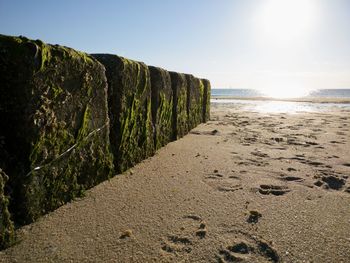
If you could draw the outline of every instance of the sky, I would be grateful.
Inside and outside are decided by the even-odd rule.
[[[303,90],[322,88],[350,88],[350,0],[344,0],[117,0],[0,0],[0,34],[11,35],[21,35],[34,39],[40,39],[47,43],[64,45],[90,53],[112,53],[143,62],[149,65],[158,66],[169,70],[193,74],[210,80],[213,88],[237,88]]]

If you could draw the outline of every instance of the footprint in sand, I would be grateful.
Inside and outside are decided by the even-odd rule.
[[[306,160],[304,163],[312,166],[320,166],[324,165],[324,163],[315,161]]]
[[[194,215],[189,215],[182,217],[185,219],[191,219],[196,222],[198,222],[198,224],[195,224],[195,236],[196,236],[202,239],[203,238],[205,238],[207,233],[206,227],[206,223],[204,222],[200,216]]]
[[[215,255],[217,262],[221,263],[238,262],[280,262],[280,258],[276,250],[267,242],[261,239],[256,237],[249,234],[240,233],[236,233],[235,238],[231,241],[226,242],[227,244],[219,249],[217,254]]]
[[[340,131],[336,132],[337,135],[340,135],[343,136],[347,134],[344,132],[340,132],[342,131],[338,132]]]
[[[235,185],[221,186],[219,186],[217,188],[218,191],[223,192],[233,192],[238,190],[242,190],[244,188],[239,184]]]
[[[257,142],[257,138],[253,136],[254,137],[244,137],[241,139],[241,143],[244,145],[245,144],[251,145],[249,144],[255,143]]]
[[[216,129],[215,129],[211,131],[191,131],[190,134],[199,135],[218,135],[221,133]]]
[[[230,176],[227,178],[234,179],[240,180],[241,178],[235,175],[231,175],[233,176]]]
[[[192,252],[193,243],[195,239],[202,239],[206,237],[207,232],[205,223],[200,216],[196,215],[187,215],[182,218],[183,220],[182,225],[178,233],[169,235],[163,240],[161,244],[161,248],[164,252],[176,255],[183,254],[188,254]]]
[[[318,149],[325,149],[325,147],[321,146],[318,146],[314,148]]]
[[[319,144],[315,142],[309,141],[297,141],[297,138],[291,138],[287,140],[287,144],[289,145],[300,146],[307,147],[314,146],[318,146]]]
[[[168,239],[162,243],[162,250],[166,252],[175,254],[184,253],[190,253],[192,250],[192,241],[187,237],[180,237],[176,235],[170,235],[166,238]]]
[[[274,141],[278,143],[285,141],[284,140],[284,138],[280,137],[274,137],[270,139]]]
[[[252,166],[264,167],[269,165],[269,163],[267,162],[262,161],[255,159],[246,159],[246,161],[236,162],[235,162],[237,165]]]
[[[258,189],[259,193],[263,194],[264,195],[269,195],[271,194],[277,196],[283,195],[291,191],[288,187],[284,186],[272,185],[266,185],[264,184],[259,186],[261,187]]]
[[[260,151],[254,151],[256,152],[251,152],[251,155],[264,158],[269,157],[269,155]]]
[[[224,177],[225,176],[219,173],[212,173],[210,174],[209,174],[204,178],[209,179],[220,179]]]
[[[315,185],[320,186],[324,186],[325,189],[341,190],[345,185],[349,176],[341,173],[338,173],[332,170],[328,169],[320,169],[319,171],[318,169],[318,174],[314,176],[314,178],[319,180],[315,183]]]
[[[289,176],[281,175],[281,176],[280,180],[290,182],[300,182],[304,181],[304,179],[300,177],[294,176]]]
[[[251,211],[249,211],[249,216],[247,220],[247,222],[251,224],[255,224],[258,223],[259,219],[263,216],[262,215],[260,212],[253,210]]]
[[[320,177],[315,177],[320,179],[313,184],[319,187],[322,187],[322,185],[325,189],[340,190],[345,186],[346,182],[347,181],[343,178],[340,178],[340,177],[334,174],[330,174],[332,175],[324,175]]]
[[[207,175],[206,174],[205,180],[204,182],[213,188],[219,191],[220,192],[233,192],[239,190],[243,190],[242,185],[236,182],[240,180],[240,177],[234,175],[230,176],[227,178],[217,170],[214,170],[214,172]]]
[[[300,162],[301,163],[312,166],[316,166],[316,167],[320,166],[324,166],[325,164],[321,162],[309,160],[304,158],[306,156],[301,155],[297,155],[294,157],[279,157],[274,159],[277,160],[295,160]]]

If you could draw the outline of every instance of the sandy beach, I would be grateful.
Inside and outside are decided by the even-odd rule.
[[[171,143],[158,151],[156,155],[144,161],[125,173],[101,184],[88,191],[85,197],[67,204],[33,223],[17,230],[18,244],[0,253],[0,262],[316,262],[350,262],[350,110],[343,109],[293,114],[260,112],[246,109],[242,105],[231,106],[220,104],[212,104],[210,121],[197,127],[182,139]]]

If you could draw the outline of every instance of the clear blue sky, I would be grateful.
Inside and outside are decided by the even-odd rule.
[[[54,44],[60,44],[90,53],[113,53],[171,70],[189,73],[210,79],[213,87],[252,88],[275,86],[314,88],[350,88],[350,0],[344,0],[172,0],[22,0],[0,0],[0,33],[10,35],[22,35]]]

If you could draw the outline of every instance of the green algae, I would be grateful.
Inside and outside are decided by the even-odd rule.
[[[40,40],[36,40],[35,42],[36,46],[40,53],[40,60],[41,62],[40,67],[40,71],[44,70],[46,65],[48,65],[50,62],[51,56],[50,47],[51,46],[47,45]],[[38,54],[36,52],[35,56],[37,59]]]
[[[178,139],[182,137],[188,133],[188,125],[187,102],[187,83],[185,74],[174,72],[169,72],[171,77],[171,82],[173,93],[173,138],[174,140]]]
[[[8,180],[8,176],[0,169],[0,249],[6,248],[14,243],[15,239],[14,226],[12,221],[10,217],[10,214],[8,210],[9,201],[8,198],[5,193],[5,185]]]
[[[5,150],[11,158],[0,163],[9,176],[8,186],[11,190],[11,202],[9,208],[15,222],[19,225],[34,221],[38,217],[56,208],[75,197],[82,195],[85,190],[112,176],[113,172],[113,157],[110,150],[109,137],[109,123],[107,103],[107,83],[103,66],[90,56],[66,47],[45,44],[39,40],[34,41],[23,38],[10,37],[0,35],[0,47],[2,51],[0,55],[0,79],[3,84],[0,89],[0,116],[2,120],[0,132],[0,137],[5,138]]]
[[[115,158],[115,166],[118,172],[122,172],[150,156],[154,154],[153,132],[151,110],[151,93],[150,74],[148,68],[145,64],[114,55],[102,54],[93,54],[94,57],[105,66],[108,83],[108,95],[109,115],[111,122],[110,138],[112,150]]]
[[[188,125],[188,129],[190,130],[194,128],[202,122],[203,118],[203,102],[204,86],[202,82],[197,78],[196,79],[193,75],[187,74],[186,73],[187,87],[187,105]]]
[[[152,99],[152,121],[154,129],[154,140],[155,148],[158,149],[170,142],[173,138],[173,93],[171,85],[171,78],[169,72],[163,69],[150,66],[149,67],[151,79]]]
[[[208,121],[210,118],[210,103],[211,89],[211,85],[209,80],[205,79],[201,79],[201,83],[202,82],[204,86],[203,95],[203,121],[204,123]]]
[[[78,132],[77,141],[82,142],[83,139],[87,136],[89,131],[88,127],[90,119],[91,113],[90,107],[89,104],[87,104],[84,112],[81,126]]]
[[[0,245],[6,246],[13,242],[13,227],[11,217],[17,226],[32,222],[42,215],[79,196],[83,196],[85,190],[111,177],[114,171],[122,172],[155,153],[153,152],[170,141],[184,136],[188,131],[209,118],[210,83],[206,80],[200,80],[192,76],[158,69],[156,81],[152,77],[149,67],[142,63],[113,55],[89,55],[64,46],[46,44],[39,40],[34,41],[23,37],[11,37],[0,35],[0,120],[0,139],[4,137],[5,145],[0,144],[0,165],[10,177],[5,186],[11,194],[9,203],[4,191],[4,180],[0,178],[0,224],[7,232],[0,230]],[[107,93],[107,76],[109,88]]]

